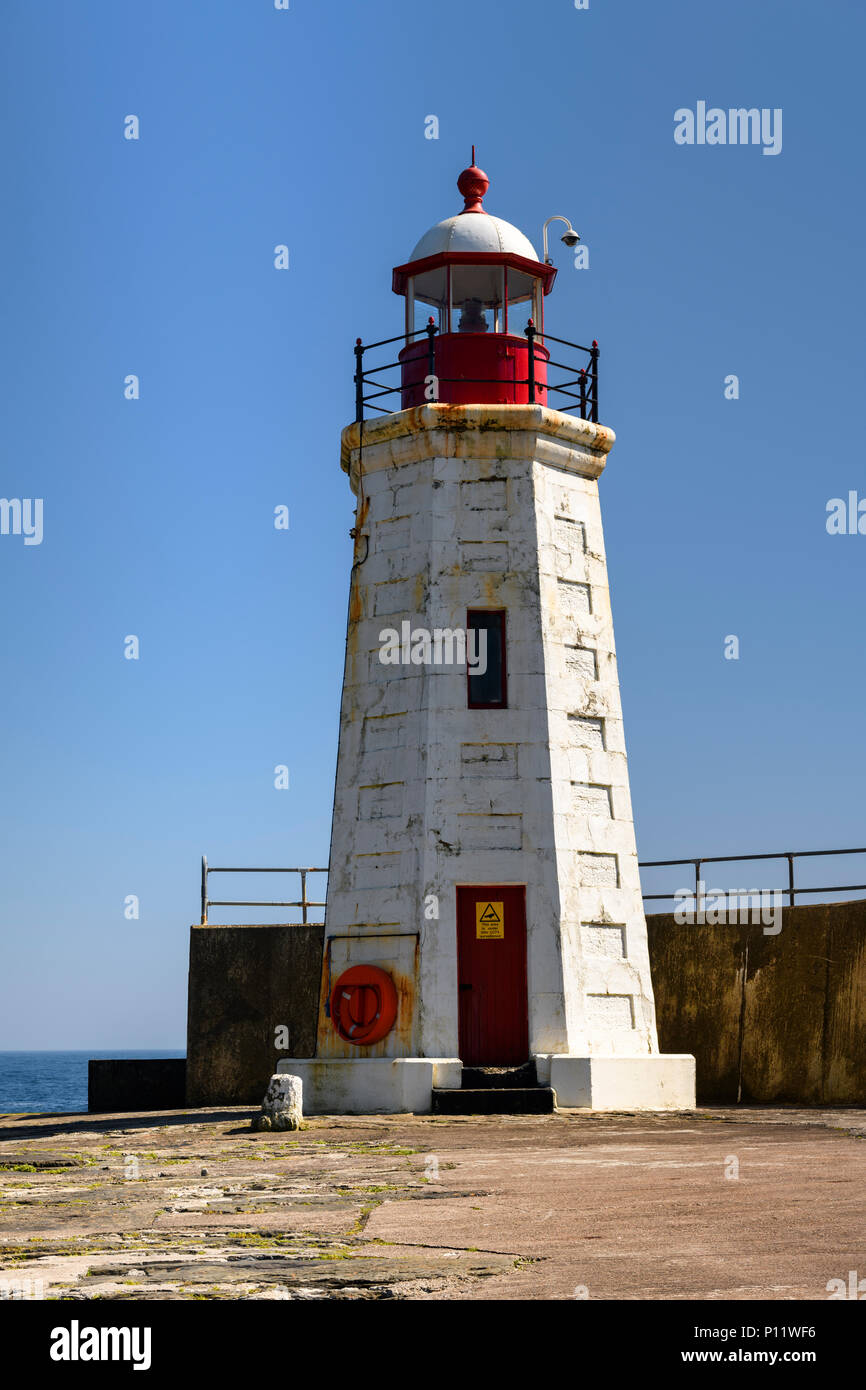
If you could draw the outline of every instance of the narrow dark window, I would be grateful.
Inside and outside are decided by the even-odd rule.
[[[469,708],[507,708],[507,684],[505,610],[469,610],[467,614],[467,680]],[[470,660],[474,655],[478,667],[485,668],[474,672]]]

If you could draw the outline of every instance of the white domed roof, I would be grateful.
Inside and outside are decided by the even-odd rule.
[[[506,221],[482,211],[478,212],[463,212],[444,220],[430,228],[418,242],[409,258],[412,262],[444,252],[513,254],[535,261],[540,259],[528,238],[516,227]]]

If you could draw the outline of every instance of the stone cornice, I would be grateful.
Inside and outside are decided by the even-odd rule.
[[[510,458],[531,458],[593,479],[600,476],[616,437],[611,429],[538,405],[454,405],[430,403],[363,422],[364,473],[391,468],[433,457]],[[356,491],[361,427],[356,421],[341,431],[341,466],[348,474]]]

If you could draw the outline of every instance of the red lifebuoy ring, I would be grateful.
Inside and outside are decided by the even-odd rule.
[[[331,1020],[337,1032],[345,1041],[361,1046],[371,1045],[385,1037],[396,1021],[398,1006],[397,990],[390,975],[379,967],[368,965],[357,965],[342,973],[333,987],[330,1002]]]

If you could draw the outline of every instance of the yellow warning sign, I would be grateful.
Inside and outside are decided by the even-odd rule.
[[[482,901],[476,902],[476,939],[504,939],[504,902],[486,902]]]

